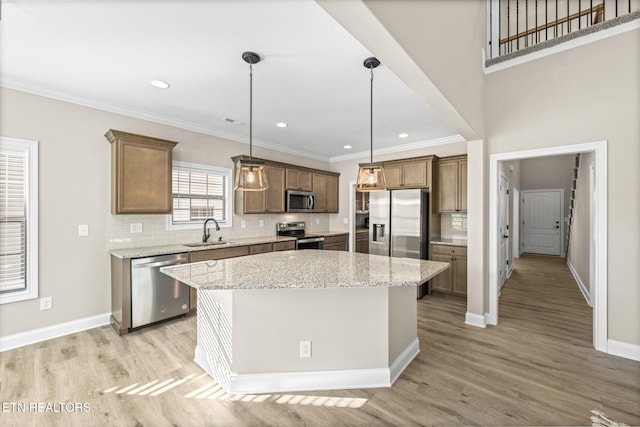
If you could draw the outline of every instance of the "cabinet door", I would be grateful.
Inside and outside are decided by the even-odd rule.
[[[397,189],[402,188],[402,166],[399,164],[394,164],[390,165],[384,165],[384,169],[386,184],[387,189]]]
[[[460,160],[458,168],[458,181],[459,197],[458,208],[460,212],[467,212],[467,160]]]
[[[338,213],[339,197],[339,192],[338,177],[331,175],[326,175],[326,211],[332,213]]]
[[[326,212],[327,209],[326,204],[327,195],[326,180],[327,175],[313,173],[313,189],[315,196],[315,205],[314,212]]]
[[[438,192],[438,206],[439,212],[456,212],[457,208],[458,192],[457,188],[458,176],[458,166],[457,162],[449,162],[445,163],[441,163],[438,168],[439,169]]]
[[[452,256],[435,254],[431,257],[433,261],[446,262],[450,264],[449,268],[430,280],[430,286],[431,290],[435,291],[439,291],[448,293],[452,292],[453,275],[452,262]]]
[[[265,203],[265,212],[272,213],[285,213],[285,192],[284,188],[285,184],[285,169],[278,167],[266,166],[265,169],[268,185],[268,189],[264,191]]]
[[[300,188],[300,171],[298,170],[286,168],[286,189],[293,190],[299,190]]]
[[[112,203],[111,210],[113,214],[166,214],[172,212],[172,149],[178,143],[114,130],[109,130],[105,136],[111,144],[112,158]]]
[[[248,214],[259,213],[264,213],[266,208],[265,201],[265,195],[266,191],[246,191],[239,194],[240,198],[236,199],[242,204],[242,213]]]
[[[420,162],[410,162],[403,165],[402,170],[402,181],[401,185],[404,187],[419,188],[427,186],[427,166],[426,162],[422,161]]]
[[[300,190],[305,191],[313,191],[312,173],[303,171],[299,171],[299,186]]]
[[[454,256],[454,272],[453,289],[453,293],[457,295],[467,295],[467,257],[461,256]]]

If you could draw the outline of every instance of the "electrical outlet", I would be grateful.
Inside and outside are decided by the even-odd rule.
[[[48,310],[52,308],[52,297],[50,296],[48,297],[46,297],[40,298],[40,310]]]
[[[246,228],[247,225],[246,220],[241,220],[241,228]]]
[[[316,224],[320,224],[320,218],[316,218]]]
[[[262,227],[260,228],[264,227],[264,220],[259,220],[259,227]]]
[[[130,233],[142,233],[143,229],[143,224],[141,223],[131,223],[130,226]]]
[[[346,217],[344,218],[343,219],[343,224],[348,224],[349,222],[348,218]]]
[[[82,237],[90,235],[89,234],[89,225],[85,224],[82,224],[78,226],[78,236],[82,236]]]
[[[311,358],[311,343],[310,339],[305,341],[300,341],[300,358]]]

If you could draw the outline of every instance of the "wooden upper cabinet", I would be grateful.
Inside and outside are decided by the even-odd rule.
[[[327,189],[326,182],[326,175],[317,173],[313,173],[313,190],[315,195],[314,210],[316,212],[326,212]]]
[[[267,179],[268,187],[265,191],[236,191],[236,213],[241,214],[266,213],[285,213],[285,169],[280,167],[265,165],[265,174]]]
[[[326,211],[330,213],[338,213],[339,195],[339,180],[337,176],[331,175],[326,175]]]
[[[467,212],[467,161],[466,156],[457,156],[450,158],[444,158],[440,160],[438,167],[438,209],[440,213],[459,212]]]
[[[317,173],[313,173],[313,190],[315,197],[314,212],[323,213],[337,213],[339,208],[339,178],[337,175],[333,175]]]
[[[111,170],[112,192],[111,213],[116,214],[167,214],[172,212],[172,150],[177,142],[128,133],[110,129],[105,136],[111,144],[111,151],[112,163]]]
[[[384,168],[387,189],[422,188],[429,188],[431,185],[432,156],[423,158],[402,160],[403,161],[384,162]]]
[[[286,189],[289,190],[312,191],[313,187],[312,180],[312,174],[311,172],[288,168],[286,170]]]

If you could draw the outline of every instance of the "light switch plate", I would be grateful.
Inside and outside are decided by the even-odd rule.
[[[141,223],[131,223],[130,226],[130,233],[142,233],[143,229],[143,224]]]
[[[82,237],[90,235],[89,234],[89,225],[85,224],[82,224],[78,226],[78,236],[82,236]]]

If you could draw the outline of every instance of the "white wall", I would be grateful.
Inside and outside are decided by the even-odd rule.
[[[590,191],[590,166],[594,161],[594,153],[584,153],[581,157],[576,189],[576,199],[574,205],[574,213],[569,245],[568,261],[573,266],[580,280],[584,285],[589,295],[592,295],[592,288],[593,284],[590,280],[590,243],[592,239],[590,225],[590,210],[592,198]]]
[[[168,232],[164,229],[165,215],[132,215],[114,216],[110,214],[110,145],[103,135],[111,128],[180,142],[174,150],[174,159],[232,168],[231,156],[248,153],[248,145],[223,139],[4,88],[0,88],[0,135],[39,141],[39,297],[52,296],[52,310],[40,311],[37,299],[0,305],[0,337],[110,312],[110,262],[108,250],[114,247],[135,247],[178,241],[198,241],[202,231]],[[226,238],[254,235],[275,235],[275,221],[290,219],[308,219],[316,230],[329,229],[329,214],[305,215],[300,216],[282,215],[265,215],[265,227],[260,229],[256,215],[234,216],[234,228],[221,231]],[[255,147],[255,156],[316,168],[328,169],[327,163]],[[138,235],[128,233],[129,222],[142,222],[144,232]],[[89,237],[77,237],[78,224],[89,224]],[[247,221],[248,229],[240,229],[240,218]]]
[[[640,144],[640,96],[640,30],[635,30],[487,75],[486,129],[490,154],[608,140],[608,339],[640,345],[640,289],[639,285],[640,267],[637,261],[640,257],[640,197],[635,189],[640,188]]]

